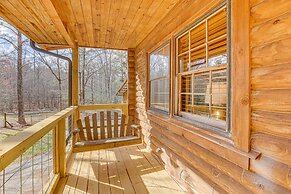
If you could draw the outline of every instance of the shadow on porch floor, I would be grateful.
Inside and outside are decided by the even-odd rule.
[[[127,194],[136,193],[140,194],[145,193],[158,193],[173,194],[177,193],[181,194],[185,192],[181,188],[168,174],[153,156],[141,145],[130,146],[110,149],[87,152],[72,154],[68,170],[68,175],[66,178],[62,178],[57,186],[56,193],[89,193],[96,194],[123,193]]]

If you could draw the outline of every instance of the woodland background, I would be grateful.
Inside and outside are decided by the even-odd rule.
[[[18,114],[18,123],[22,124],[26,124],[25,115],[27,112],[38,111],[56,111],[64,109],[68,106],[68,66],[67,62],[35,51],[30,47],[30,40],[28,39],[3,19],[0,17],[0,113],[9,112],[13,112]],[[79,53],[79,81],[80,85],[79,98],[81,104],[121,103],[121,98],[115,95],[120,86],[127,77],[127,51],[84,48],[80,48]],[[52,51],[71,58],[71,49],[64,49],[66,50]]]

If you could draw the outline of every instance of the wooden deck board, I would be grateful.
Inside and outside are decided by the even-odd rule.
[[[94,193],[111,194],[151,193],[158,194],[169,193],[174,194],[179,193],[185,193],[182,189],[167,173],[156,159],[141,145],[133,145],[135,146],[130,146],[93,151],[81,153],[73,153],[72,158],[72,164],[68,169],[68,176],[61,179],[56,189],[56,193]]]

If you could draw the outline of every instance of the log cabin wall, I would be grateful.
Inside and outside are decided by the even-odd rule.
[[[172,123],[168,116],[162,114],[155,116],[147,112],[148,94],[147,88],[148,78],[148,54],[160,45],[171,39],[179,32],[221,3],[223,2],[219,0],[206,1],[202,0],[184,0],[177,4],[136,49],[135,55],[136,69],[136,120],[142,125],[144,141],[164,164],[169,173],[189,191],[203,193],[291,193],[291,117],[290,113],[291,105],[291,54],[291,0],[250,0],[250,21],[251,67],[250,71],[251,79],[251,149],[261,153],[259,159],[249,159],[249,169],[245,169],[239,163],[224,156],[225,149],[221,155],[205,147],[201,136],[192,136],[176,123]]]
[[[128,49],[128,78],[127,85],[128,89],[126,93],[128,102],[128,114],[129,116],[128,121],[130,124],[135,123],[135,108],[136,100],[135,102],[136,96],[136,89],[135,91],[136,86],[135,69],[135,50],[133,49]]]

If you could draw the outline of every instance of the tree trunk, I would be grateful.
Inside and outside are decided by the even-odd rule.
[[[91,103],[94,104],[94,76],[92,76],[91,83]]]
[[[21,124],[26,124],[24,113],[23,95],[23,86],[22,69],[22,36],[20,32],[18,30],[18,36],[17,34],[18,39],[17,50],[17,87],[18,107],[18,123]]]

